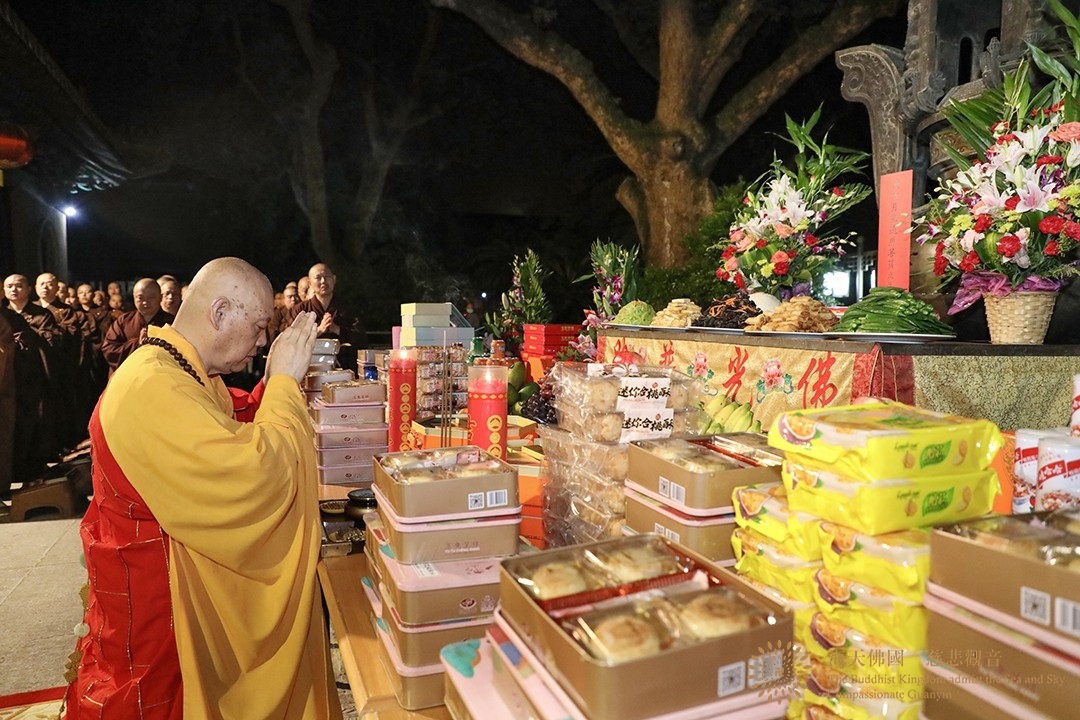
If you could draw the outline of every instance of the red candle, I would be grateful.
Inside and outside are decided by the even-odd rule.
[[[389,360],[388,379],[388,413],[389,435],[388,449],[393,453],[410,449],[409,439],[416,412],[416,358],[409,349],[392,350]]]
[[[470,366],[468,370],[468,386],[469,444],[480,447],[495,457],[501,458],[505,456],[507,444],[507,402],[508,388],[507,383],[508,367],[489,364],[488,366]]]

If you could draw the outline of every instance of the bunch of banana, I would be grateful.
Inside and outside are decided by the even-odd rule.
[[[713,434],[737,432],[761,432],[761,422],[753,418],[750,402],[740,403],[725,395],[718,395],[706,403],[703,408],[708,418],[708,422],[702,434]]]

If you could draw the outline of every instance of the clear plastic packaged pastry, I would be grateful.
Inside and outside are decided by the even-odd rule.
[[[644,366],[629,368],[619,365],[607,365],[596,363],[559,363],[551,370],[551,378],[555,382],[555,398],[593,412],[612,412],[636,405],[663,407],[677,410],[690,408],[696,405],[704,388],[701,381],[669,368]]]

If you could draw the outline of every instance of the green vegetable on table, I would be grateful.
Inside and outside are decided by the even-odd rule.
[[[954,335],[952,328],[940,320],[932,307],[927,303],[916,298],[908,291],[894,287],[875,287],[861,300],[847,308],[840,321],[831,331],[836,332],[897,333],[939,335]]]

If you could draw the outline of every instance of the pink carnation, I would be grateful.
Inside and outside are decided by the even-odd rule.
[[[1059,142],[1068,142],[1080,140],[1080,122],[1073,121],[1061,124],[1056,130],[1049,133],[1048,137],[1052,140]]]

